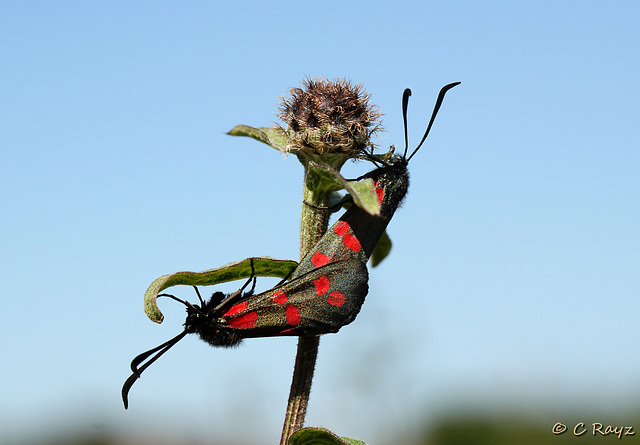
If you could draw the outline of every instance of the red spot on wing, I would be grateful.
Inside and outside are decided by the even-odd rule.
[[[231,307],[228,311],[223,314],[223,316],[231,316],[243,311],[247,309],[247,303],[245,302],[240,302],[242,303],[238,303]]]
[[[342,306],[346,301],[347,300],[345,296],[341,293],[337,291],[333,291],[327,298],[327,302],[332,305],[338,307]]]
[[[317,252],[312,256],[311,261],[314,267],[319,267],[326,264],[330,261],[330,258],[326,255],[320,252]]]
[[[328,291],[330,287],[330,281],[328,277],[324,275],[314,280],[314,284],[316,288],[316,294],[318,295],[322,295],[328,292]]]
[[[349,249],[355,252],[359,252],[361,249],[361,245],[358,239],[349,233],[350,228],[349,224],[345,221],[338,221],[334,227],[334,232],[341,237],[344,245]]]
[[[250,312],[237,318],[230,320],[228,324],[231,327],[239,329],[248,329],[254,327],[255,323],[258,318],[257,312]]]
[[[345,221],[339,221],[335,224],[334,231],[337,235],[342,236],[348,232],[349,228],[349,224]]]
[[[346,234],[343,238],[343,242],[346,247],[355,252],[359,252],[361,249],[361,244],[357,238],[350,234]]]
[[[288,305],[286,308],[286,315],[287,323],[291,325],[297,325],[300,323],[301,319],[299,310],[296,306],[292,305]]]
[[[382,203],[384,196],[384,190],[383,188],[379,186],[379,182],[376,182],[375,185],[375,191],[377,195],[379,202]]]
[[[279,305],[284,304],[288,301],[288,298],[286,294],[282,291],[277,291],[272,297],[274,302]]]

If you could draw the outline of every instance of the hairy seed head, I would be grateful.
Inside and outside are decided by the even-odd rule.
[[[289,150],[296,149],[312,157],[325,154],[342,154],[347,158],[355,156],[367,147],[373,145],[370,141],[371,137],[381,129],[380,114],[376,106],[369,104],[370,96],[361,84],[353,85],[346,79],[331,80],[320,78],[303,80],[302,88],[290,88],[290,97],[281,99],[279,116],[285,123]]]

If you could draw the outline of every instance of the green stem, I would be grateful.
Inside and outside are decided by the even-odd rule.
[[[316,244],[326,231],[328,226],[329,216],[328,206],[331,193],[327,192],[320,192],[312,190],[305,184],[301,215],[300,242],[300,258],[302,259],[307,252]]]
[[[285,445],[292,434],[303,427],[308,403],[319,345],[319,336],[299,336],[296,358],[290,392],[280,444]],[[329,218],[329,213],[326,208],[329,202],[330,193],[314,191],[308,185],[308,179],[306,168],[301,216],[300,255],[301,260],[309,249],[311,249],[327,230]]]

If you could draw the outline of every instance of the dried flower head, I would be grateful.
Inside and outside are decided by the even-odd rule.
[[[369,104],[370,96],[361,84],[353,85],[346,79],[331,80],[321,78],[303,80],[303,88],[291,88],[290,97],[282,99],[279,116],[287,125],[285,130],[288,140],[288,150],[296,149],[311,157],[327,154],[340,154],[346,159],[355,156],[367,147],[373,145],[370,141],[371,137],[381,129],[380,114],[377,107]]]

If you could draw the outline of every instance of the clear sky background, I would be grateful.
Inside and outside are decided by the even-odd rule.
[[[180,270],[202,270],[256,255],[297,259],[302,170],[298,162],[252,140],[224,135],[236,124],[263,126],[275,123],[278,98],[307,76],[344,77],[363,84],[383,113],[386,132],[379,145],[402,144],[401,94],[406,86],[414,90],[409,110],[410,144],[415,145],[424,130],[439,88],[453,80],[463,83],[449,92],[428,142],[411,163],[412,182],[408,197],[388,228],[395,246],[390,257],[371,273],[369,296],[357,320],[338,334],[323,337],[307,422],[374,443],[387,443],[383,436],[405,427],[418,428],[456,408],[535,413],[551,425],[572,408],[590,412],[585,421],[613,421],[640,409],[640,322],[640,152],[640,5],[636,2],[384,2],[371,0],[350,2],[1,2],[0,11],[1,278],[3,299],[0,314],[0,443],[76,431],[108,430],[186,442],[201,437],[276,444],[280,434],[296,347],[294,338],[248,340],[236,350],[213,349],[192,336],[184,340],[149,369],[132,389],[128,412],[121,407],[120,390],[134,356],[180,332],[185,308],[168,300],[161,303],[166,322],[156,326],[142,312],[142,295],[153,278]],[[362,163],[344,169],[353,178],[370,167]]]

